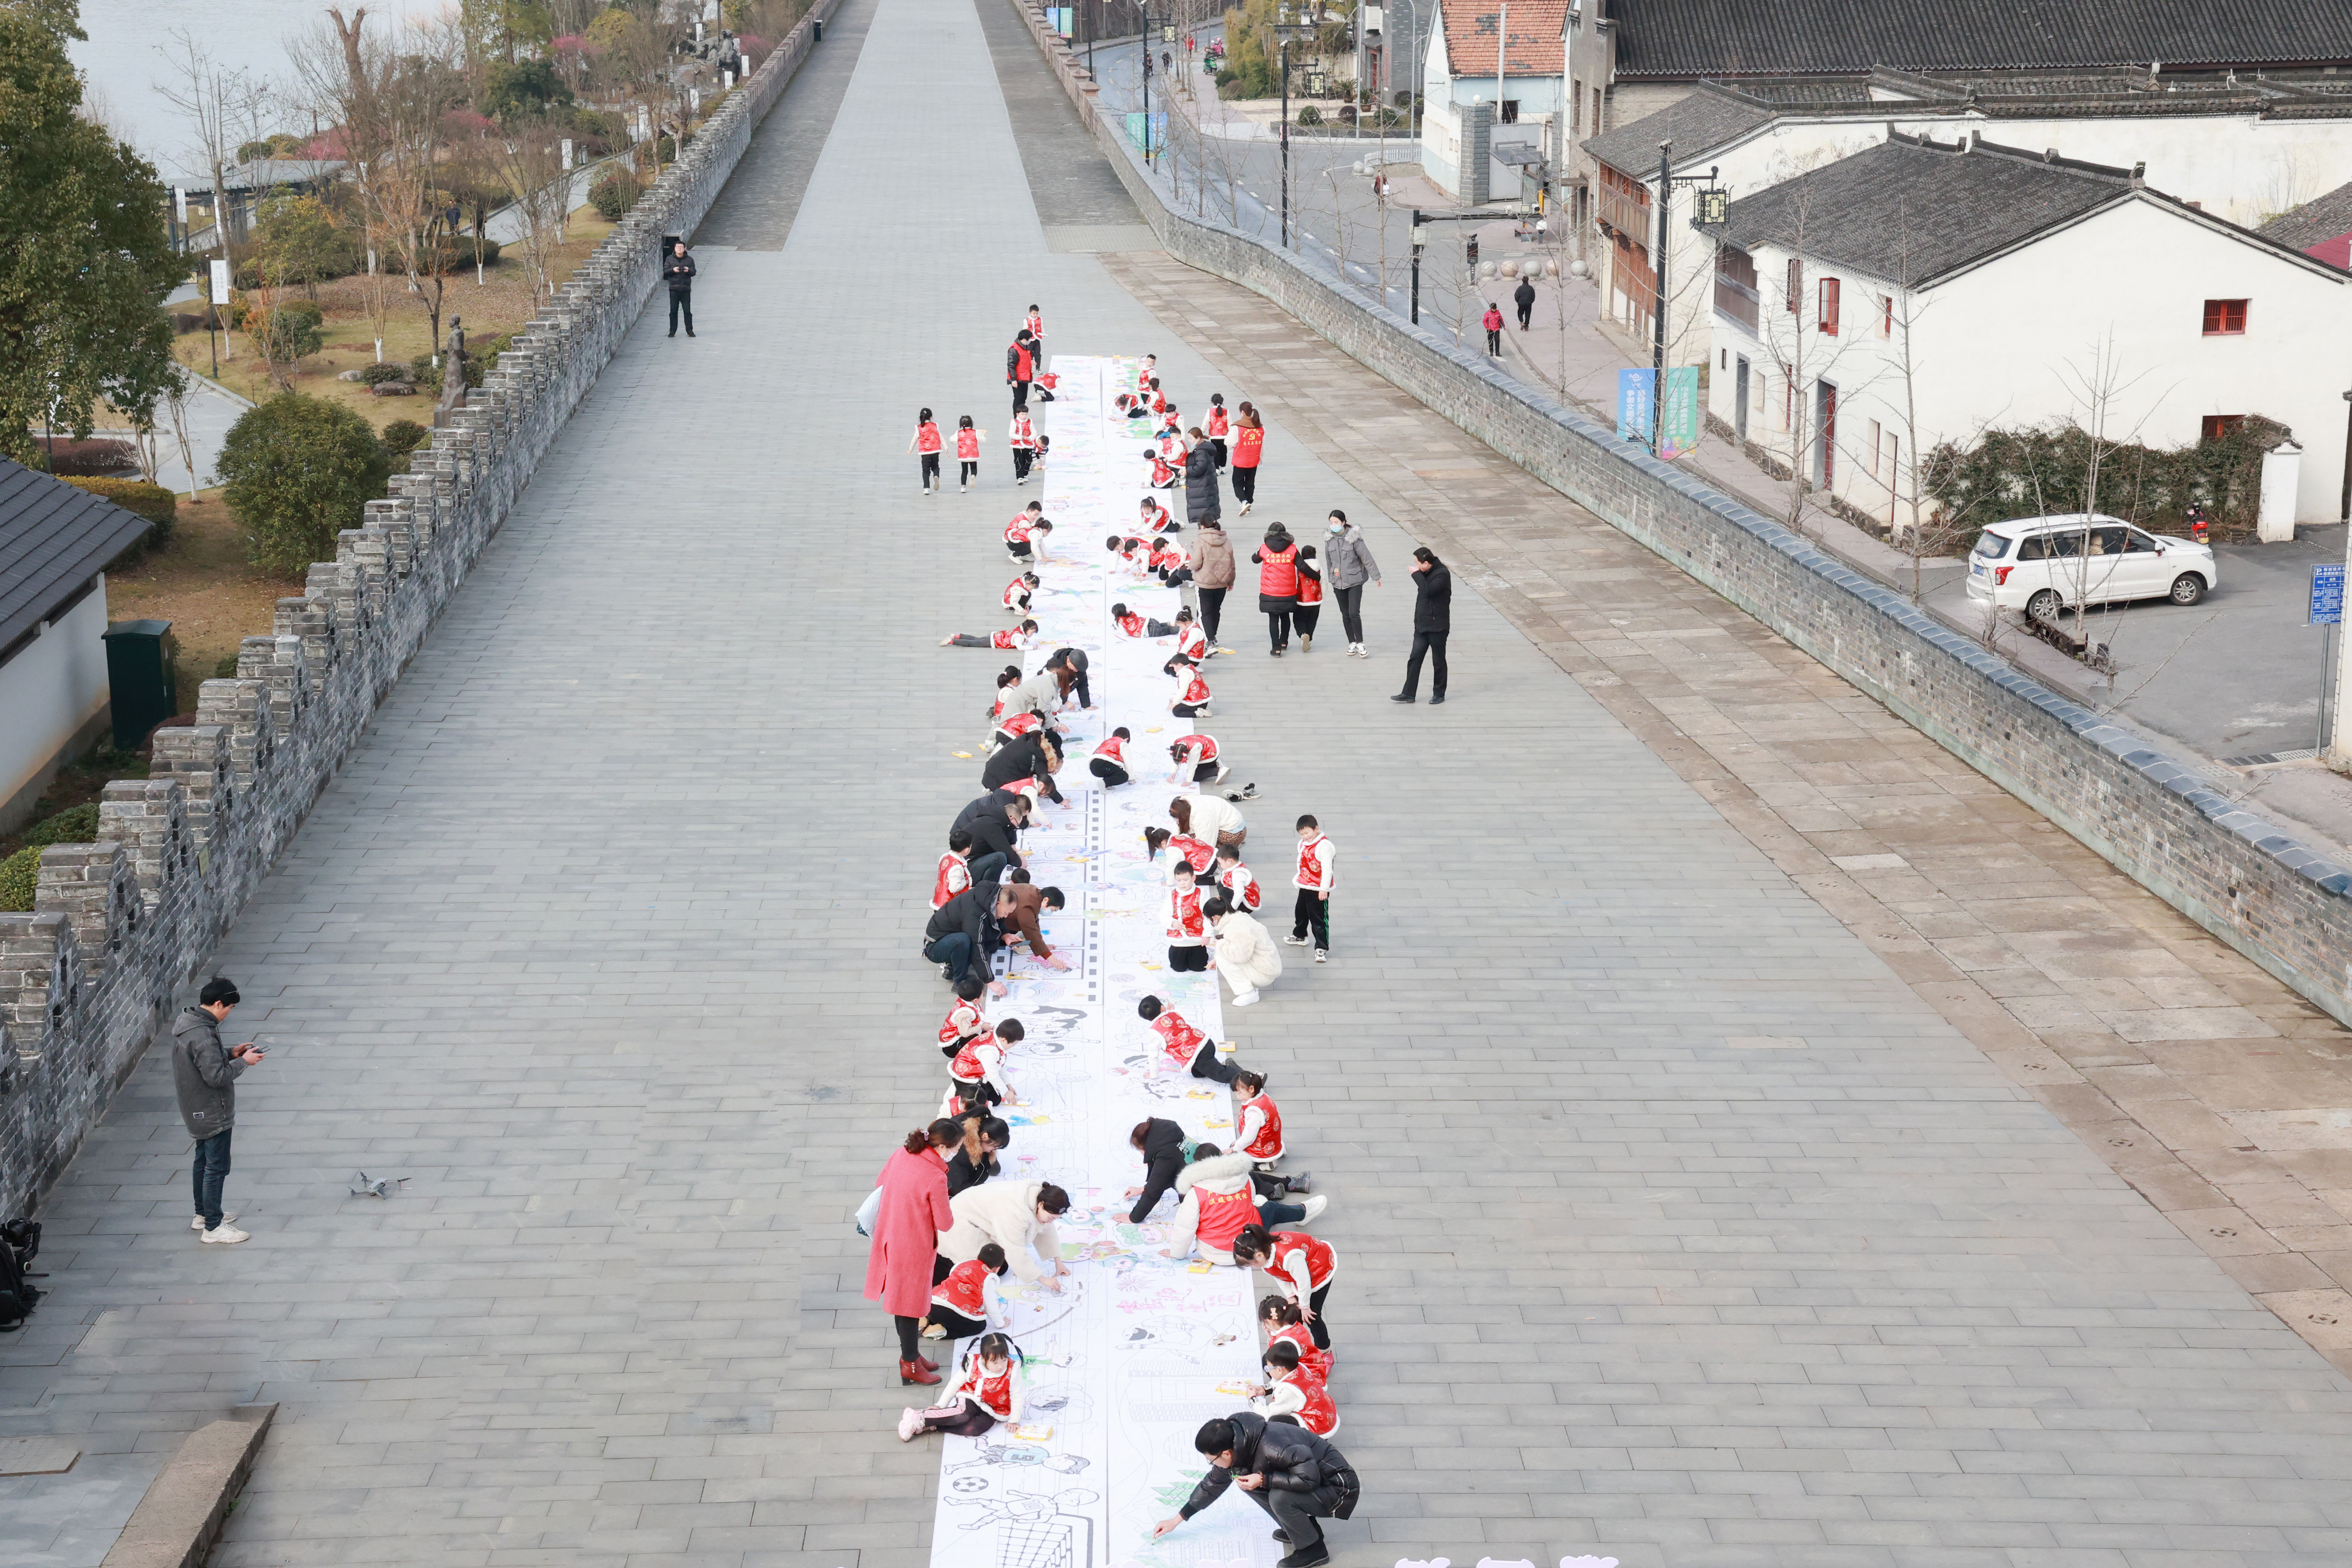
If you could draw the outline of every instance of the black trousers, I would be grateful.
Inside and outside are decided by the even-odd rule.
[[[1315,1321],[1310,1326],[1310,1335],[1317,1348],[1327,1350],[1331,1346],[1324,1318],[1325,1301],[1330,1285],[1328,1280],[1325,1285],[1313,1290],[1309,1298],[1309,1307],[1315,1315]]]
[[[682,311],[686,329],[690,336],[694,334],[694,324],[690,290],[673,290],[669,294],[668,331],[673,336],[677,330]]]
[[[1269,626],[1270,644],[1273,650],[1280,651],[1287,647],[1291,632],[1292,609],[1286,607],[1281,610],[1266,612]]]
[[[1213,437],[1210,440],[1213,459],[1217,468],[1221,472],[1226,468],[1228,453],[1227,444],[1224,438]]]
[[[996,1426],[996,1419],[976,1401],[967,1397],[948,1415],[926,1415],[923,1422],[923,1430],[949,1433],[970,1437],[979,1437]],[[938,1318],[940,1310],[934,1309],[934,1321]]]
[[[1230,1085],[1241,1071],[1239,1067],[1223,1059],[1216,1048],[1214,1040],[1205,1040],[1191,1064],[1190,1076]]]
[[[1433,659],[1432,699],[1444,697],[1447,684],[1446,642],[1450,630],[1425,631],[1417,629],[1412,646],[1402,694],[1408,697],[1415,695],[1424,658],[1430,657]]]
[[[969,1338],[987,1331],[984,1322],[969,1318],[940,1305],[935,1301],[929,1309],[929,1321],[943,1329],[950,1341]]]
[[[1518,305],[1517,310],[1518,324],[1523,331],[1528,329],[1531,324],[1532,302]]]
[[[1315,605],[1301,604],[1291,612],[1292,625],[1297,633],[1303,638],[1312,637],[1318,621],[1321,606],[1318,603]]]
[[[1314,946],[1319,950],[1328,950],[1329,942],[1328,899],[1313,889],[1301,888],[1297,891],[1294,913],[1294,937],[1307,937],[1312,926]]]
[[[1180,973],[1204,973],[1209,966],[1208,947],[1204,944],[1180,945],[1171,943],[1168,950],[1168,965],[1171,971]]]
[[[1256,467],[1236,467],[1231,469],[1233,488],[1236,500],[1245,503],[1254,503],[1257,472]]]
[[[1013,450],[1013,461],[1016,479],[1025,479],[1030,472],[1034,454],[1034,448],[1024,447],[1014,447]]]
[[[1501,344],[1501,333],[1499,330],[1488,330],[1486,333],[1487,351],[1490,355],[1499,355]]]
[[[1024,412],[1026,408],[1030,382],[1023,380],[1014,380],[1011,382],[1012,390],[1012,406],[1014,413]]]
[[[1213,645],[1216,642],[1221,622],[1222,607],[1228,590],[1223,588],[1210,588],[1199,586],[1196,579],[1195,585],[1200,604],[1201,623],[1205,637]]]
[[[936,452],[920,453],[920,474],[922,485],[927,489],[939,482],[940,471],[940,455]]]
[[[1091,760],[1088,769],[1093,775],[1102,779],[1107,787],[1116,787],[1130,783],[1130,776],[1127,770],[1105,757],[1097,757]]]
[[[1364,640],[1360,610],[1364,584],[1360,584],[1352,587],[1338,588],[1334,590],[1340,612],[1347,639],[1350,645],[1360,644]]]
[[[1267,1512],[1285,1533],[1292,1552],[1308,1551],[1323,1543],[1324,1536],[1318,1520],[1332,1516],[1341,1496],[1339,1489],[1328,1486],[1306,1491],[1292,1491],[1263,1487],[1243,1492]]]

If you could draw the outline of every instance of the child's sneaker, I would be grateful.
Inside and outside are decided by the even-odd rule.
[[[904,1408],[897,1428],[900,1441],[910,1441],[921,1428],[921,1413],[912,1408]]]

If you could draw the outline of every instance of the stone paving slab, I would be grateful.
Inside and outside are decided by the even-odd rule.
[[[699,286],[700,340],[641,323],[221,954],[279,1053],[245,1081],[233,1196],[257,1240],[205,1249],[186,1230],[185,1150],[160,1054],[142,1066],[47,1205],[52,1295],[29,1337],[0,1346],[5,1435],[69,1435],[90,1464],[151,1453],[238,1403],[282,1409],[217,1563],[712,1563],[903,1568],[928,1562],[933,1464],[887,1430],[903,1399],[845,1215],[937,1094],[938,984],[911,951],[938,838],[975,784],[984,668],[934,640],[989,622],[1006,570],[992,541],[1019,498],[996,443],[979,495],[920,499],[903,444],[918,405],[1003,425],[1002,343],[1031,299],[1072,349],[1159,353],[1180,395],[1252,396],[1274,415],[1258,521],[1360,512],[1390,577],[1370,595],[1371,664],[1316,651],[1266,660],[1241,595],[1216,668],[1218,727],[1272,847],[1296,812],[1317,811],[1343,848],[1332,964],[1292,968],[1244,1028],[1334,1210],[1319,1226],[1351,1261],[1333,1310],[1347,1449],[1371,1483],[1339,1561],[1612,1554],[1629,1567],[2168,1568],[2339,1563],[2352,1547],[2352,1387],[2116,1173],[1945,1015],[1916,965],[1946,961],[1917,928],[1859,917],[1873,876],[1828,857],[1928,858],[1910,813],[1959,847],[1916,918],[2042,954],[2086,931],[2159,947],[2284,1036],[2300,1024],[2060,844],[2019,863],[2063,919],[2010,920],[1959,862],[2033,835],[2031,818],[1826,676],[1601,531],[1563,531],[1564,509],[1284,323],[1143,260],[1051,251],[974,9],[882,0],[781,250],[713,250]],[[1402,523],[1458,556],[1455,700],[1441,710],[1387,703],[1405,627]],[[1487,561],[1561,584],[1561,624]],[[2220,1145],[2201,1179],[2275,1186]],[[386,1202],[345,1195],[359,1168],[411,1181]],[[1671,629],[1708,657],[1708,685],[1649,635]],[[1866,769],[1887,756],[1914,771],[1884,805]],[[1781,756],[1809,738],[1860,748],[1843,759]],[[1650,697],[1706,706],[1685,729]],[[1801,768],[1853,766],[1835,789]]]

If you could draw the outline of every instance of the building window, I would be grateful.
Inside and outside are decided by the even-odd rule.
[[[1604,102],[1602,89],[1597,87],[1591,89],[1591,130],[1593,134],[1598,135],[1603,132],[1603,111]]]
[[[1841,284],[1839,279],[1824,278],[1819,283],[1817,311],[1817,328],[1825,335],[1837,335],[1839,331]]]
[[[1785,301],[1787,314],[1797,315],[1801,312],[1803,279],[1801,260],[1792,258],[1786,263],[1786,280]]]
[[[1891,293],[1879,296],[1881,310],[1879,335],[1890,338],[1894,322],[1894,300]]]
[[[1571,132],[1581,136],[1583,126],[1583,85],[1579,79],[1573,82],[1570,97],[1571,122]]]
[[[2240,335],[2245,332],[2249,300],[2243,299],[2205,300],[2203,307],[2203,335]]]
[[[2237,433],[2245,422],[2246,415],[2218,415],[2203,416],[2200,428],[2200,442],[2209,442],[2224,440]]]
[[[1503,100],[1501,103],[1501,122],[1508,124],[1518,122],[1520,100]]]
[[[1752,335],[1759,331],[1758,275],[1751,255],[1731,246],[1718,245],[1714,304],[1717,314],[1744,327]]]
[[[1879,456],[1883,442],[1883,428],[1880,422],[1874,419],[1869,422],[1868,472],[1873,479],[1880,479]]]

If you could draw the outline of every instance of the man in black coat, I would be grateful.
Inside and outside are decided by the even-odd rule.
[[[1286,1420],[1270,1422],[1250,1411],[1206,1422],[1196,1434],[1195,1447],[1211,1467],[1177,1515],[1156,1523],[1152,1539],[1163,1537],[1211,1504],[1236,1481],[1247,1495],[1276,1521],[1276,1539],[1291,1547],[1278,1568],[1316,1568],[1330,1559],[1318,1518],[1350,1518],[1360,1491],[1360,1481],[1342,1454],[1329,1442]]]
[[[1446,639],[1450,632],[1451,574],[1445,566],[1426,546],[1414,550],[1413,580],[1417,595],[1413,621],[1414,634],[1403,690],[1391,698],[1394,702],[1414,703],[1424,656],[1433,657],[1431,705],[1444,703],[1447,683]]]
[[[990,960],[1002,944],[1001,905],[1006,902],[997,880],[979,880],[933,912],[927,925],[921,951],[926,960],[941,964],[950,984],[971,977],[988,984],[992,994],[1003,995],[1004,988],[992,979]]]
[[[688,336],[692,339],[695,335],[691,299],[692,283],[698,269],[682,239],[674,244],[672,255],[663,258],[661,273],[668,290],[669,307],[668,337],[676,337],[682,312]]]
[[[1523,275],[1513,296],[1517,309],[1519,328],[1523,332],[1529,328],[1532,311],[1538,295],[1532,282]]]
[[[1025,823],[1027,806],[1023,797],[996,789],[967,805],[952,823],[950,832],[960,828],[972,835],[972,847],[968,868],[974,883],[1000,879],[1003,872],[1024,864],[1015,846],[1017,832]]]
[[[1045,796],[1058,805],[1065,801],[1054,782],[1053,771],[1060,765],[1060,752],[1045,734],[1033,732],[1019,737],[996,750],[984,766],[982,782],[985,790],[999,791],[1014,781],[1034,776],[1043,781]]]

